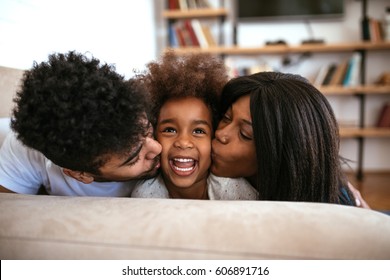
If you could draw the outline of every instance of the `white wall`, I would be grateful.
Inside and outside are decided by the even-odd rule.
[[[48,54],[55,52],[65,52],[72,50],[84,53],[88,52],[102,61],[116,65],[117,72],[128,77],[133,76],[133,70],[143,69],[145,64],[156,57],[154,6],[154,0],[116,0],[104,1],[82,0],[0,0],[0,65],[14,68],[27,69],[31,67],[34,61],[40,62],[47,59]]]

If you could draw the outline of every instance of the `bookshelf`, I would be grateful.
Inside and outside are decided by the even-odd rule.
[[[230,46],[224,45],[221,40],[218,45],[205,48],[192,46],[183,46],[173,48],[178,53],[184,55],[189,53],[200,52],[210,53],[224,57],[231,56],[247,57],[255,56],[296,54],[315,53],[352,53],[356,52],[361,55],[359,84],[361,85],[345,87],[337,85],[325,86],[318,86],[319,90],[324,94],[328,96],[351,96],[358,99],[358,123],[357,127],[340,127],[340,137],[344,139],[356,139],[357,143],[357,159],[356,178],[362,181],[364,173],[363,158],[365,142],[365,138],[390,138],[390,128],[380,128],[367,126],[365,123],[366,109],[366,99],[376,95],[390,95],[390,86],[386,85],[366,84],[366,75],[367,53],[378,51],[390,51],[390,41],[363,41],[323,44],[282,45],[274,45],[254,47],[242,47],[235,45]],[[224,19],[228,14],[221,4],[220,8],[192,11],[164,11],[163,15],[167,20],[189,18],[193,17],[204,18],[211,17]],[[367,0],[362,0],[362,18],[367,17]],[[233,37],[234,42],[238,41]],[[360,27],[361,22],[357,22]]]
[[[206,1],[183,1],[186,2],[185,8],[181,7],[181,0],[167,0],[166,9],[163,11],[162,16],[168,22],[168,46],[173,47],[177,49],[182,48],[192,48],[207,49],[211,47],[215,47],[224,43],[223,30],[222,30],[228,11],[224,7],[224,1],[220,0],[220,7],[214,8]],[[203,24],[206,20],[208,21],[213,20],[218,22],[219,28],[219,37],[217,41],[208,25]],[[191,40],[185,40],[186,36],[191,38]]]
[[[331,44],[295,45],[278,45],[274,46],[252,47],[226,46],[218,46],[205,49],[194,47],[187,47],[175,48],[175,51],[181,54],[196,52],[204,52],[219,55],[237,55],[242,56],[247,55],[249,56],[267,54],[277,54],[300,53],[319,53],[342,52],[352,52],[356,50],[372,51],[379,50],[386,50],[390,49],[390,42],[379,42],[375,43],[362,41],[360,42]]]
[[[364,127],[366,128],[340,128],[340,136],[343,138],[349,138],[362,137],[367,138],[374,137],[378,138],[385,137],[390,137],[390,129],[384,128],[368,127]]]
[[[173,20],[174,19],[178,20],[178,19],[199,18],[208,18],[223,17],[227,16],[228,12],[225,8],[199,8],[197,9],[191,9],[183,11],[184,10],[164,10],[162,14],[164,18]]]

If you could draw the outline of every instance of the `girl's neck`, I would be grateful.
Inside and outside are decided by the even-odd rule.
[[[205,200],[208,199],[208,195],[207,180],[203,180],[201,181],[196,183],[189,187],[178,187],[168,183],[169,184],[166,183],[167,190],[168,190],[170,198],[187,199],[201,199]]]

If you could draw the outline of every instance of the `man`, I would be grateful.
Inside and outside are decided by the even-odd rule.
[[[0,150],[0,192],[12,192],[30,194],[37,194],[42,185],[46,192],[53,195],[86,196],[129,196],[136,180],[155,176],[159,165],[159,155],[161,151],[161,145],[153,139],[153,132],[147,116],[147,93],[133,80],[127,81],[115,72],[114,68],[106,64],[102,64],[95,58],[89,58],[75,52],[69,52],[65,54],[50,54],[48,61],[36,64],[23,77],[21,89],[17,93],[15,100],[16,104],[11,119],[12,132],[7,136]]]

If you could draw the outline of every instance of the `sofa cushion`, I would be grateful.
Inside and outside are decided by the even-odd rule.
[[[0,193],[0,259],[7,259],[390,259],[390,216],[371,210],[345,206],[327,204],[259,201],[206,201],[171,199],[113,198],[38,196]]]
[[[24,70],[1,66],[0,67],[0,117],[10,117],[11,113],[14,103],[13,104],[13,99],[15,96],[16,92],[19,88],[24,72]]]

